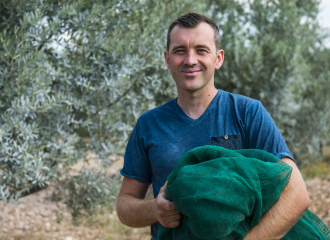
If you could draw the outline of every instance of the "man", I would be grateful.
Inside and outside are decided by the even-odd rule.
[[[165,180],[182,154],[191,149],[205,145],[218,145],[229,149],[254,148],[265,150],[275,155],[293,167],[292,176],[288,185],[281,194],[281,198],[275,206],[262,216],[259,224],[248,232],[245,240],[254,240],[279,239],[284,236],[309,206],[309,200],[303,180],[283,139],[275,124],[260,102],[246,97],[218,90],[214,86],[214,69],[220,69],[224,59],[224,51],[220,49],[220,41],[219,30],[212,20],[202,15],[194,13],[189,13],[177,19],[169,28],[167,40],[167,49],[164,53],[166,63],[177,86],[178,97],[161,106],[146,112],[139,119],[133,131],[126,150],[124,166],[120,173],[124,176],[122,186],[117,201],[117,212],[120,219],[124,224],[133,227],[141,227],[152,225],[151,229],[152,239],[157,239],[157,232],[158,222],[165,227],[174,228],[180,225],[181,214],[175,210],[175,206],[173,202],[166,200],[165,192],[166,188]],[[155,199],[144,199],[149,183],[153,184]]]

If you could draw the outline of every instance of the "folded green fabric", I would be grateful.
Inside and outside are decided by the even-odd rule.
[[[167,199],[174,201],[177,210],[183,214],[181,226],[173,229],[169,229],[159,225],[158,236],[159,240],[199,240],[203,239],[222,240],[242,240],[249,230],[259,223],[260,217],[278,202],[281,193],[288,183],[290,179],[292,168],[281,160],[266,151],[251,149],[233,151],[216,146],[203,146],[187,152],[180,159],[169,176],[166,193]],[[307,210],[303,216],[283,239],[287,240],[300,239],[330,239],[330,229],[314,214]]]

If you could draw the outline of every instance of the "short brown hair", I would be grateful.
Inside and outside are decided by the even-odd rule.
[[[220,36],[219,29],[215,23],[212,20],[205,16],[200,14],[191,12],[181,16],[171,24],[168,30],[167,37],[167,50],[169,50],[170,44],[170,35],[174,27],[178,25],[178,26],[186,28],[194,28],[201,23],[204,22],[208,24],[213,28],[214,32],[214,38],[216,49],[217,50],[221,49],[220,48]]]

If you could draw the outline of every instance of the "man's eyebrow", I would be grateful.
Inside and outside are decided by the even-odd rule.
[[[187,47],[184,45],[177,45],[179,46],[174,46],[171,51],[173,52],[177,50],[178,49],[184,49]],[[195,48],[203,48],[209,50],[211,49],[206,45],[200,44],[201,45],[196,45]]]
[[[186,47],[183,45],[179,45],[177,46],[176,46],[172,48],[172,52],[178,49],[181,49]]]
[[[204,48],[208,50],[210,50],[210,48],[206,45],[198,45],[194,48]]]

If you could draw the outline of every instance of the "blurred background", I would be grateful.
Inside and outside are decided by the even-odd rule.
[[[330,27],[330,0],[206,0],[202,2],[187,0],[65,0],[0,0],[0,218],[0,239],[150,239],[149,229],[131,229],[120,224],[113,208],[121,179],[118,171],[123,165],[122,159],[129,136],[139,116],[148,109],[161,105],[176,96],[175,84],[163,60],[168,25],[179,16],[188,12],[197,12],[211,17],[221,30],[221,47],[225,52],[225,63],[215,74],[216,87],[223,90],[241,94],[261,101],[278,126],[305,179],[312,202],[311,210],[318,214],[329,226],[330,222]]]

